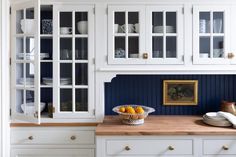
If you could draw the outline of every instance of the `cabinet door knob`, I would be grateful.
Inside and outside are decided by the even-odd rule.
[[[233,59],[235,57],[234,53],[228,53],[228,57],[229,59]]]
[[[75,140],[76,138],[76,136],[71,136],[70,138],[71,140]]]
[[[125,150],[128,151],[132,149],[128,146],[125,146]]]
[[[33,140],[33,136],[29,136],[28,138],[29,140]]]
[[[222,148],[224,150],[229,150],[229,147],[227,145],[223,145]]]
[[[148,59],[148,53],[143,53],[143,59]]]
[[[174,147],[172,146],[168,146],[168,149],[171,151],[175,150],[174,149]]]

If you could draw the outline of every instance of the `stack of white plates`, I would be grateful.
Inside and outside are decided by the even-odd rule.
[[[19,78],[18,81],[19,84],[24,84],[24,80],[25,82],[25,85],[34,85],[34,78],[25,78],[25,81],[24,79],[24,78]]]
[[[26,60],[34,60],[34,53],[25,53]],[[40,57],[41,59],[48,58],[49,58],[49,53],[40,53]],[[18,58],[23,59],[24,57],[24,53],[19,53],[17,54]]]
[[[48,77],[43,77],[42,80],[44,84],[48,85],[52,85],[53,83],[53,79]]]
[[[163,33],[163,26],[155,26],[153,29],[154,33]],[[166,26],[166,33],[174,33],[174,27],[172,26]]]
[[[232,126],[232,123],[231,123],[225,118],[221,116],[217,115],[217,113],[215,112],[208,112],[210,113],[205,113],[207,114],[203,115],[203,122],[209,125],[216,126],[225,127]]]
[[[71,84],[72,81],[71,78],[60,78],[60,84],[63,85],[67,85]]]

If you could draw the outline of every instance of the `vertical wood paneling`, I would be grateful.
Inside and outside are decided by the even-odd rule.
[[[108,115],[114,114],[111,109],[115,106],[126,104],[138,104],[152,107],[156,109],[155,115],[201,115],[207,112],[214,111],[219,111],[220,107],[221,100],[236,101],[236,84],[236,75],[119,75],[111,81],[113,82],[105,83],[105,114]],[[199,84],[198,89],[198,106],[166,106],[162,105],[163,93],[162,95],[163,85],[163,80],[198,80]]]

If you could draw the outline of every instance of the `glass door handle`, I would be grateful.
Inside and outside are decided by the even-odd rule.
[[[143,59],[148,59],[148,53],[143,53]]]
[[[229,59],[233,59],[235,57],[234,53],[228,53],[228,57]]]

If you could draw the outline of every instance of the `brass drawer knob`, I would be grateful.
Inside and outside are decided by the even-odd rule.
[[[235,57],[234,53],[228,53],[228,57],[229,59],[233,59]]]
[[[33,136],[29,136],[28,138],[29,140],[33,140],[34,139]]]
[[[76,136],[71,136],[70,138],[71,140],[75,140],[76,138]]]
[[[128,151],[132,149],[128,146],[125,146],[125,150]]]
[[[168,146],[168,150],[173,151],[174,149],[174,147],[172,146]]]
[[[143,59],[148,59],[148,53],[143,53]]]
[[[229,147],[227,145],[223,145],[222,148],[224,150],[229,150]]]

